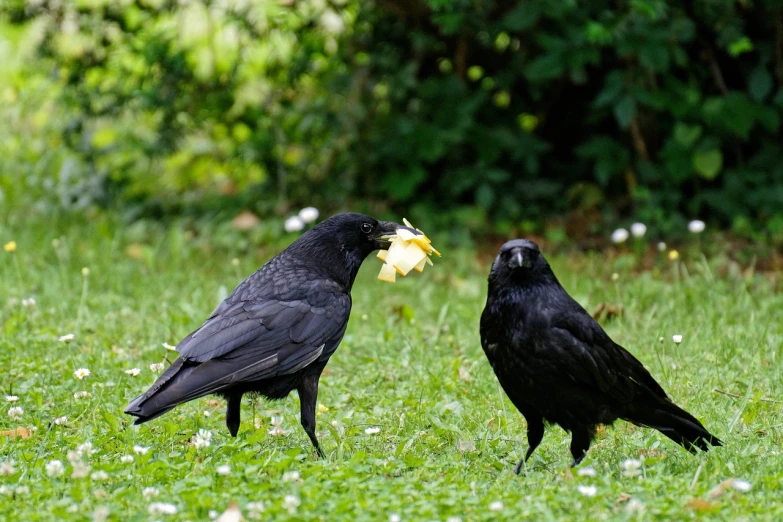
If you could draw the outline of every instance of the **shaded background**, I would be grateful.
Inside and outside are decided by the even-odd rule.
[[[0,196],[4,209],[51,216],[116,211],[126,219],[182,217],[230,221],[243,209],[263,218],[284,218],[304,206],[317,206],[323,215],[346,207],[383,216],[407,215],[419,226],[450,230],[453,242],[470,241],[471,236],[539,235],[553,242],[607,240],[612,229],[641,220],[654,235],[675,239],[688,233],[684,224],[695,217],[750,241],[783,244],[783,176],[781,120],[783,105],[783,12],[778,1],[697,0],[692,2],[531,0],[522,2],[447,0],[312,1],[6,0],[0,10]]]

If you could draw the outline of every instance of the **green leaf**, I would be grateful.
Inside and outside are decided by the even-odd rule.
[[[692,160],[694,169],[703,177],[710,180],[715,179],[722,167],[723,158],[720,149],[714,148],[716,149],[702,150],[694,152]]]
[[[636,102],[634,98],[629,95],[624,95],[614,107],[614,114],[617,121],[621,128],[627,128],[632,120],[636,113]]]
[[[702,131],[702,127],[698,125],[689,125],[679,122],[675,125],[674,132],[674,137],[677,142],[684,147],[689,148],[701,137]]]
[[[773,81],[771,76],[765,67],[759,66],[753,71],[748,79],[748,92],[750,93],[751,97],[758,101],[762,101],[771,92],[773,85]]]

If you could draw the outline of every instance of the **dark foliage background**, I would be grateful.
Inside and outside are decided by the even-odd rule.
[[[115,206],[133,215],[234,213],[245,207],[261,215],[281,214],[308,204],[327,211],[350,206],[378,213],[404,213],[419,223],[509,234],[538,233],[581,240],[636,219],[667,236],[685,233],[684,222],[697,217],[745,236],[783,241],[783,177],[781,121],[783,102],[783,7],[775,0],[614,1],[532,0],[517,2],[454,0],[255,2],[236,0],[179,2],[163,0],[8,0],[1,9],[3,117],[0,186],[5,201],[42,212]]]

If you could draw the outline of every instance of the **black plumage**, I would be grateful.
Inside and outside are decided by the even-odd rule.
[[[707,451],[710,445],[721,445],[721,441],[709,433],[698,420],[672,402],[661,387],[637,359],[622,347],[612,341],[601,327],[562,287],[536,244],[526,240],[513,240],[504,244],[494,262],[488,280],[488,299],[481,318],[480,330],[482,346],[503,389],[526,419],[529,448],[514,470],[516,474],[543,439],[545,421],[556,424],[572,434],[571,449],[574,466],[580,463],[589,447],[598,424],[610,424],[619,418],[639,426],[653,428],[691,451],[697,448]]]
[[[296,388],[301,401],[301,423],[319,455],[324,456],[315,434],[315,411],[320,374],[345,334],[351,308],[351,289],[362,262],[374,250],[388,247],[387,237],[401,226],[394,223],[382,222],[361,214],[345,213],[329,218],[305,233],[286,249],[238,285],[210,316],[201,327],[183,339],[177,347],[179,357],[144,394],[136,398],[127,406],[125,413],[136,416],[135,424],[146,422],[167,412],[179,404],[210,394],[222,394],[227,400],[226,424],[232,436],[236,436],[240,423],[240,406],[243,393],[257,393],[272,399],[282,399]]]

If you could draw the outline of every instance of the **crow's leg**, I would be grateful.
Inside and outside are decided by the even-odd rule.
[[[301,422],[304,429],[315,448],[319,457],[325,458],[325,455],[321,449],[315,433],[316,421],[315,416],[320,370],[316,373],[308,373],[303,376],[297,390],[300,398]]]
[[[240,413],[242,394],[240,391],[235,393],[226,395],[227,401],[226,417],[225,418],[226,425],[232,437],[236,437],[240,426]]]
[[[541,442],[544,434],[544,426],[542,417],[536,413],[527,413],[525,417],[528,425],[527,430],[527,436],[529,447],[524,457],[519,460],[513,471],[518,475],[524,462],[526,462],[530,457]]]
[[[572,455],[574,459],[571,465],[573,467],[579,465],[584,458],[590,445],[590,428],[583,426],[579,426],[571,429],[572,439],[570,449]]]

